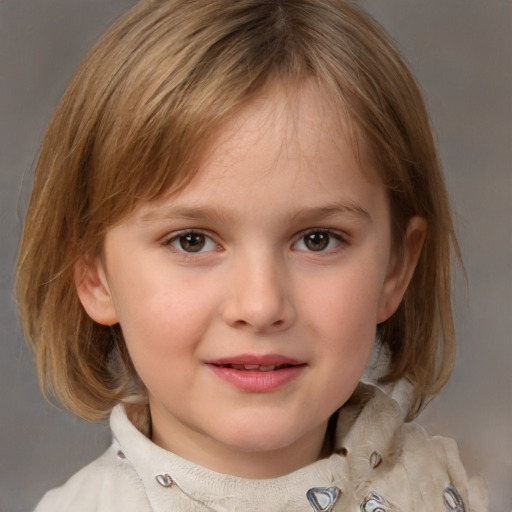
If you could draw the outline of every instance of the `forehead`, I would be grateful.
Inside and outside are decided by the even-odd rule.
[[[292,83],[272,82],[232,113],[218,129],[217,135],[205,153],[203,167],[213,164],[216,159],[225,159],[228,153],[235,158],[257,146],[266,146],[274,150],[269,157],[288,159],[306,158],[313,156],[317,157],[319,147],[344,154],[351,151],[355,154],[353,144],[355,135],[353,124],[350,118],[334,105],[325,88],[318,85],[313,80],[309,80],[299,87]]]
[[[290,168],[290,175],[297,184],[313,177],[322,183],[323,175],[322,170],[328,170],[332,175],[342,170],[346,180],[351,176],[360,179],[362,174],[370,181],[379,181],[378,176],[366,154],[364,141],[352,121],[340,108],[336,108],[325,90],[313,81],[309,81],[299,88],[289,84],[273,83],[247,102],[222,124],[200,163],[198,172],[188,187],[203,186],[209,181],[212,185],[222,179],[224,187],[240,178],[253,180],[256,185],[261,179],[271,187],[272,181],[278,179],[284,168]],[[249,166],[252,171],[241,173],[239,168],[242,163],[245,167]]]
[[[354,146],[354,134],[351,121],[341,114],[339,109],[334,109],[328,95],[312,81],[299,89],[277,83],[267,87],[224,122],[201,160],[197,173],[181,191],[164,197],[160,203],[174,206],[175,210],[182,212],[188,208],[198,213],[206,206],[226,210],[231,207],[258,212],[263,208],[297,210],[301,207],[327,211],[335,204],[347,212],[366,214],[376,194],[383,195],[383,186],[365,157]],[[153,204],[143,209],[142,218],[146,220],[155,214]]]

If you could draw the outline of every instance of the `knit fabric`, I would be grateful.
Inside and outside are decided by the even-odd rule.
[[[429,438],[421,427],[413,423],[403,423],[401,410],[396,402],[374,387],[361,384],[340,413],[336,433],[336,451],[331,456],[279,478],[253,480],[217,473],[190,462],[157,446],[134,426],[122,405],[116,407],[111,414],[111,424],[114,440],[110,448],[98,459],[77,473],[63,486],[47,493],[35,512],[160,512],[183,511],[252,512],[294,511],[371,512],[378,509],[384,512],[448,512],[485,512],[487,508],[487,491],[479,478],[469,479],[460,461],[455,441],[440,437]]]

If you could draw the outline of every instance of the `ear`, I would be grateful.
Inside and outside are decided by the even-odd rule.
[[[75,263],[74,272],[74,277],[77,293],[82,304],[88,315],[96,322],[103,325],[115,325],[118,321],[116,311],[111,293],[106,277],[103,265],[99,258],[94,262],[89,262],[82,258]]]
[[[384,283],[378,311],[377,323],[381,323],[390,318],[398,308],[414,273],[417,263],[419,259],[427,232],[427,222],[423,217],[415,216],[410,219],[406,230],[403,247],[401,252],[397,251],[397,255],[391,258],[390,267]]]

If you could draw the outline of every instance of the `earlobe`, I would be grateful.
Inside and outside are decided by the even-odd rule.
[[[391,317],[398,308],[414,273],[417,264],[422,250],[428,227],[426,219],[416,216],[410,219],[406,230],[402,253],[393,259],[393,260],[384,284],[378,312],[377,324],[385,321]]]
[[[77,293],[82,304],[88,315],[96,322],[103,325],[115,325],[118,321],[111,293],[102,264],[99,260],[93,263],[87,262],[83,257],[75,263],[74,272],[74,280]]]

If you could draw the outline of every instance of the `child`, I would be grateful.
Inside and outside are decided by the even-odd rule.
[[[98,419],[110,413],[114,442],[106,453],[42,499],[36,511],[332,511],[486,511],[482,482],[467,478],[452,440],[429,437],[411,421],[446,382],[453,364],[454,340],[450,302],[450,254],[458,254],[445,190],[425,108],[412,76],[392,44],[363,12],[343,0],[143,0],[106,33],[79,69],[53,117],[41,151],[19,259],[17,291],[26,336],[34,349],[43,390],[51,388],[69,409],[85,419]],[[381,389],[406,388],[405,421],[398,403],[375,386],[359,383],[374,351],[387,362],[377,381]]]

